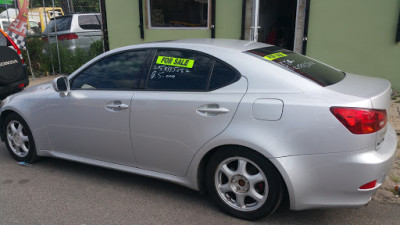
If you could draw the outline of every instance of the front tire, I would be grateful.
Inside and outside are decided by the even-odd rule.
[[[271,162],[260,154],[249,149],[238,147],[228,147],[217,152],[211,157],[206,170],[206,185],[210,195],[220,209],[228,214],[241,219],[250,220],[256,220],[272,214],[277,209],[281,202],[283,193],[282,188],[282,180],[278,172]]]
[[[5,135],[6,139],[5,143],[8,150],[15,160],[19,162],[26,162],[30,163],[34,161],[36,157],[36,151],[33,137],[31,132],[28,126],[24,120],[18,115],[14,113],[7,116],[4,122],[3,128],[3,132]]]

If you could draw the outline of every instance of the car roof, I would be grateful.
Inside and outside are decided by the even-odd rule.
[[[179,45],[183,47],[187,46],[188,47],[192,46],[202,47],[200,46],[209,47],[213,47],[234,50],[242,52],[247,51],[253,49],[266,47],[273,46],[263,43],[243,40],[227,39],[222,39],[200,38],[197,39],[187,39],[167,41],[154,42],[150,43],[143,44],[144,46],[149,47],[164,47],[164,44],[169,45],[173,44],[174,45]]]

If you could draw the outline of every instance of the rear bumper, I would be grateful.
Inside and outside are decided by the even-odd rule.
[[[272,160],[281,172],[287,184],[290,200],[290,208],[294,210],[300,210],[314,208],[337,207],[357,207],[367,204],[380,185],[384,182],[393,162],[397,146],[397,137],[393,128],[388,124],[385,140],[381,147],[377,150],[373,149],[363,151],[339,153],[294,156],[278,158]],[[366,190],[359,190],[359,187],[376,179],[378,184],[373,188]]]

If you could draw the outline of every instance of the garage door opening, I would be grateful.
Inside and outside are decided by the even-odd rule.
[[[300,53],[302,54],[303,42],[307,40],[305,36],[307,7],[308,1],[306,0],[246,0],[246,30],[249,31],[249,37],[246,33],[246,39],[255,40],[259,42],[275,45],[287,49]]]

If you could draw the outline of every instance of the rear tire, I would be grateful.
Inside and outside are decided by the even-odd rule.
[[[36,152],[34,140],[31,132],[28,126],[24,120],[18,115],[14,113],[8,115],[5,119],[2,129],[2,131],[5,135],[6,141],[5,141],[7,149],[16,161],[21,162],[26,162],[30,163],[34,161],[36,157]]]
[[[206,185],[210,195],[220,209],[228,214],[241,219],[250,220],[256,220],[267,216],[271,214],[277,209],[281,202],[283,194],[283,189],[282,180],[279,173],[270,161],[260,154],[249,149],[238,147],[229,147],[216,152],[211,158],[206,169]]]

